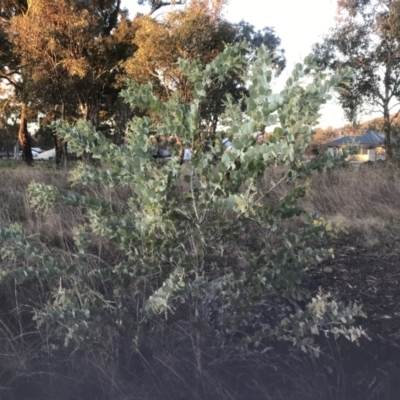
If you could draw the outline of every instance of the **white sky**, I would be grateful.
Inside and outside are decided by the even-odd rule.
[[[337,0],[229,0],[225,15],[226,19],[232,22],[238,22],[242,19],[260,29],[267,27],[273,27],[281,40],[281,45],[285,50],[287,66],[280,80],[284,82],[295,64],[302,61],[311,51],[312,45],[321,39],[322,35],[329,32],[329,27],[333,26]],[[321,110],[320,126],[325,127],[329,126],[338,127],[346,123],[341,107],[332,101]],[[129,9],[132,18],[138,11],[144,13],[148,12],[148,7],[137,5],[137,0],[123,0],[121,4]]]

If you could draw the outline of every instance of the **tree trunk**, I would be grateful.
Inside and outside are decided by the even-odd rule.
[[[388,105],[384,105],[384,122],[383,129],[385,137],[385,142],[386,160],[391,161],[393,157],[392,145],[391,136],[391,126],[390,115]]]
[[[96,129],[98,128],[99,124],[99,110],[100,108],[98,104],[98,99],[96,99],[96,104],[92,102],[85,102],[85,103],[83,107],[84,118],[86,121],[90,121]]]
[[[53,133],[53,139],[55,147],[55,162],[57,167],[61,166],[65,168],[67,167],[67,143],[63,141],[63,140],[59,138]],[[61,118],[64,122],[65,120],[65,104],[66,103],[62,102]]]
[[[30,139],[27,128],[26,109],[26,104],[22,102],[21,110],[20,125],[18,134],[18,138],[19,142],[22,152],[22,158],[24,162],[28,165],[33,165],[33,157],[32,155]]]
[[[54,134],[53,135],[53,139],[55,147],[55,161],[57,166],[67,167],[67,143],[60,139]]]
[[[95,102],[91,101],[86,101],[83,108],[84,118],[87,121],[91,122],[93,126],[95,126],[96,131],[99,126],[99,110],[100,110],[98,98],[96,98]],[[82,161],[86,163],[90,163],[93,159],[91,154],[85,151],[82,155]]]

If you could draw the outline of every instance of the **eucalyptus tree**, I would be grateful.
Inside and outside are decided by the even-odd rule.
[[[15,155],[15,146],[18,135],[18,126],[17,119],[18,113],[20,106],[18,99],[5,88],[4,93],[0,90],[0,144],[4,151],[5,150],[7,154],[7,159],[11,154]]]
[[[95,126],[99,125],[101,111],[106,112],[115,99],[118,91],[114,88],[116,76],[119,72],[118,63],[130,54],[127,49],[130,45],[123,39],[127,29],[123,35],[118,31],[119,27],[129,24],[123,11],[120,7],[120,0],[97,1],[67,0],[54,1],[32,0],[26,12],[12,19],[12,28],[14,49],[24,63],[24,73],[30,77],[30,99],[49,120],[57,118],[65,119],[84,118],[91,121]],[[55,137],[58,159],[65,158],[65,149]]]
[[[249,44],[251,52],[255,53],[258,48],[263,45],[270,50],[273,60],[274,65],[278,73],[283,70],[286,66],[285,52],[283,48],[281,48],[281,40],[272,27],[265,27],[260,30],[256,30],[254,26],[243,20],[239,23],[234,25],[236,33],[236,41],[240,42],[244,40]]]
[[[377,111],[382,114],[384,121],[383,127],[387,157],[392,159],[392,124],[397,114],[391,116],[393,108],[400,99],[400,42],[398,12],[399,0],[341,0],[335,26],[322,42],[314,46],[314,51],[322,68],[330,70],[335,70],[345,67],[351,67],[354,73],[350,81],[341,87],[339,94],[339,99],[348,119],[353,122],[363,110]]]
[[[273,30],[266,28],[261,32],[256,32],[252,26],[243,22],[237,25],[232,24],[221,18],[224,2],[209,2],[193,1],[181,10],[173,10],[163,15],[163,19],[155,20],[150,15],[138,16],[133,22],[135,33],[133,41],[138,50],[123,64],[128,77],[138,83],[152,82],[154,93],[164,99],[177,95],[185,102],[193,100],[193,85],[181,71],[177,62],[180,57],[197,62],[203,66],[212,61],[224,48],[228,44],[247,40],[250,46],[245,52],[249,53],[254,52],[257,47],[263,44],[274,54],[273,59],[277,72],[281,71],[285,65],[284,51],[280,49],[280,40]],[[208,102],[203,102],[201,112],[204,124],[204,131],[210,134],[215,132],[220,116],[224,109],[224,100],[227,93],[231,94],[234,99],[239,99],[247,91],[242,76],[232,70],[230,75],[223,81],[214,81],[214,85],[209,87],[207,93]]]
[[[28,0],[3,0],[0,5],[0,83],[11,88],[10,92],[15,92],[9,96],[16,95],[20,103],[20,124],[18,132],[18,140],[21,147],[23,160],[29,165],[33,163],[33,158],[31,150],[30,139],[27,127],[27,119],[28,115],[27,100],[25,85],[28,79],[23,72],[23,67],[21,57],[15,53],[13,40],[10,36],[10,29],[11,21],[17,16],[26,13],[28,9]]]
[[[213,60],[223,49],[226,43],[233,43],[235,36],[235,31],[232,25],[221,19],[213,19],[211,13],[196,4],[192,4],[182,10],[168,12],[161,21],[154,20],[150,15],[138,17],[133,21],[135,30],[134,43],[137,47],[137,51],[125,62],[124,67],[128,77],[138,83],[152,82],[154,93],[166,100],[177,94],[185,102],[191,101],[193,92],[193,85],[181,71],[176,61],[181,57],[192,60],[197,60],[201,65],[205,65]],[[221,101],[223,97],[222,88],[232,86],[234,79],[230,79],[225,82],[216,82],[215,86],[208,92],[209,102],[204,104],[203,109],[204,120],[208,130],[215,126],[222,107]]]

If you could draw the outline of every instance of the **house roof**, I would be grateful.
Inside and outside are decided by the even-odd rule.
[[[384,145],[385,137],[383,134],[375,131],[370,130],[359,136],[345,136],[336,140],[330,142],[325,145],[328,147],[338,147],[350,144],[356,144],[366,146],[380,146]]]

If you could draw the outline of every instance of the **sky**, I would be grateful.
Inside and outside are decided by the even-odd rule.
[[[225,13],[225,19],[235,23],[244,20],[259,29],[266,27],[272,27],[281,39],[281,45],[285,51],[287,66],[277,84],[277,88],[286,80],[295,64],[302,61],[311,51],[312,45],[321,40],[322,36],[329,32],[329,28],[333,26],[335,17],[337,0],[229,0]],[[319,126],[325,128],[329,126],[340,127],[346,123],[341,107],[333,100],[322,108]],[[129,9],[131,17],[137,12],[148,13],[148,7],[137,5],[137,0],[123,0],[122,5]]]

